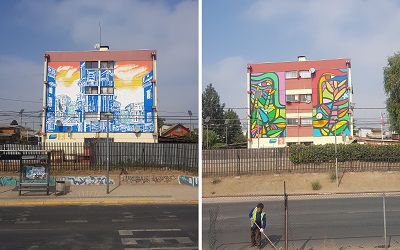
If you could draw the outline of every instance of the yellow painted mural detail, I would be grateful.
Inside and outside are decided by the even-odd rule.
[[[62,83],[64,86],[69,87],[76,81],[79,81],[80,77],[80,73],[79,68],[71,66],[61,66],[57,68],[56,82],[58,83]]]
[[[142,79],[148,72],[148,71],[147,67],[134,64],[128,64],[124,65],[116,65],[114,71],[114,87],[117,88],[127,88],[132,89],[137,88],[142,86]]]

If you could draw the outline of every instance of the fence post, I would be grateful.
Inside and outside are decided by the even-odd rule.
[[[284,198],[285,216],[285,223],[284,227],[285,235],[285,250],[286,250],[290,249],[288,247],[288,199],[286,191],[286,184],[284,180]]]
[[[385,201],[385,193],[381,194],[383,195],[383,208],[384,224],[384,242],[385,240],[384,246],[385,250],[387,249],[387,241],[386,226],[386,216]]]
[[[237,156],[238,162],[237,175],[238,176],[240,176],[240,156],[238,151]]]

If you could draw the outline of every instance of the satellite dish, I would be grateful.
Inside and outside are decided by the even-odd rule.
[[[322,115],[323,114],[319,113],[316,115],[316,117],[318,120],[322,119]]]
[[[136,132],[136,133],[140,132],[140,126],[136,125],[134,128],[134,132]]]
[[[95,45],[94,43],[94,48],[98,50],[100,49],[100,44],[96,43]]]
[[[314,69],[316,68],[310,68],[309,71],[311,74],[314,74],[316,70]]]

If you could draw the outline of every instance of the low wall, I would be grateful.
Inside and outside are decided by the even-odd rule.
[[[108,183],[112,185],[123,185],[130,184],[128,185],[149,184],[180,184],[194,186],[198,186],[198,177],[183,176],[171,175],[110,175]],[[50,176],[50,186],[54,186],[56,181],[63,181],[68,182],[72,185],[107,185],[107,176],[103,175],[99,176]],[[19,177],[13,176],[0,176],[0,186],[18,186],[20,181]]]

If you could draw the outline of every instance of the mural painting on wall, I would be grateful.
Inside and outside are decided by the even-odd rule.
[[[48,66],[48,78],[46,104],[47,108],[46,117],[46,132],[107,132],[107,116],[111,113],[112,117],[109,121],[109,132],[138,132],[136,131],[154,133],[154,114],[153,109],[154,97],[152,61],[125,61],[119,62],[109,61],[101,62],[98,68],[98,62],[51,62]],[[85,64],[95,63],[96,66]]]
[[[320,70],[315,73],[315,76],[312,81],[313,91],[314,91],[313,98],[313,124],[314,136],[326,136],[339,135],[343,133],[350,136],[349,121],[349,116],[348,109],[349,111],[348,80],[348,74],[347,69],[335,69],[333,70]]]
[[[250,103],[251,125],[251,138],[269,138],[286,137],[286,122],[285,99],[285,81],[284,72],[268,72],[266,73],[252,73],[250,81]]]

